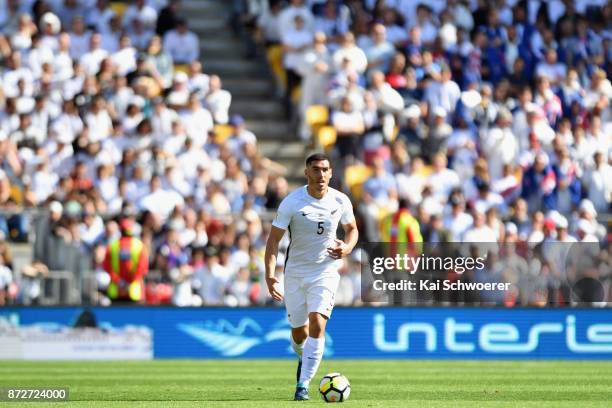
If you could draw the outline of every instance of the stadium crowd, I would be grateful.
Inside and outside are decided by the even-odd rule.
[[[287,113],[301,117],[300,137],[318,137],[305,119],[310,106],[325,105],[331,113],[327,124],[335,130],[336,140],[330,151],[334,158],[336,187],[352,192],[363,241],[376,242],[386,235],[384,218],[401,210],[408,214],[425,242],[594,242],[608,248],[610,228],[597,221],[610,212],[612,193],[612,61],[612,3],[601,0],[560,1],[392,0],[308,1],[236,0],[235,21],[255,28],[254,38],[267,48],[282,46],[287,108],[291,106],[299,87],[299,99]],[[0,208],[13,216],[0,216],[0,229],[7,239],[27,240],[31,230],[22,208],[49,209],[49,234],[91,257],[91,274],[99,288],[95,302],[109,304],[103,290],[109,279],[103,267],[107,243],[120,236],[120,221],[128,217],[147,248],[152,272],[147,279],[146,303],[170,303],[181,306],[262,304],[269,302],[263,281],[263,250],[270,225],[264,214],[275,209],[289,190],[283,167],[258,154],[256,136],[246,128],[243,117],[229,114],[231,94],[223,89],[221,78],[205,74],[200,60],[198,39],[181,16],[179,0],[135,0],[120,17],[106,0],[4,1],[0,9],[2,109],[0,116]],[[0,302],[36,302],[41,278],[50,274],[43,259],[23,270],[16,285],[7,246],[2,242],[0,261]],[[336,304],[359,304],[361,250],[346,260]],[[368,177],[356,185],[347,185],[344,173],[366,169]],[[230,124],[233,134],[225,141],[215,133],[215,124]],[[552,299],[561,275],[544,284],[545,298]],[[609,258],[601,256],[600,278],[609,283]],[[520,304],[542,304],[541,300],[519,295]],[[283,259],[279,257],[277,272],[282,275]]]
[[[307,2],[294,0],[285,8],[274,0],[266,10],[259,1],[248,2],[257,13],[259,33],[268,47],[283,46],[288,100],[295,96],[293,88],[302,85],[296,108],[303,124],[300,135],[306,139],[313,136],[335,156],[336,174],[345,175],[343,188],[351,191],[362,220],[361,232],[366,243],[398,239],[397,231],[407,227],[411,240],[417,237],[427,242],[493,242],[538,244],[586,242],[600,244],[603,250],[587,273],[601,279],[609,296],[610,261],[608,256],[612,191],[612,86],[610,82],[612,63],[612,2],[605,0],[562,1],[472,0]],[[520,296],[509,303],[542,304],[570,298],[559,288],[582,278],[540,265],[531,281],[548,281],[536,295],[528,279],[522,282]],[[313,126],[312,115],[325,107],[329,118]],[[356,186],[347,181],[360,172],[364,175]],[[333,143],[328,143],[331,126]]]
[[[107,0],[0,1],[1,114],[0,119],[0,228],[3,252],[0,262],[0,302],[36,303],[41,291],[40,279],[49,274],[47,263],[62,270],[62,260],[51,262],[55,252],[48,249],[34,265],[26,265],[17,276],[12,269],[10,249],[4,240],[27,241],[35,228],[24,209],[48,209],[47,228],[37,239],[59,240],[92,260],[90,268],[101,288],[99,301],[105,302],[104,289],[109,279],[103,265],[107,244],[120,235],[119,222],[124,218],[135,220],[133,232],[141,238],[151,255],[151,280],[146,299],[183,305],[192,303],[192,292],[201,293],[204,304],[220,304],[227,289],[242,304],[249,303],[252,263],[265,238],[259,212],[276,207],[287,191],[283,168],[258,154],[256,136],[246,128],[243,117],[229,115],[231,96],[218,76],[203,73],[198,39],[181,16],[179,1],[132,1],[118,14]],[[214,130],[217,123],[231,126],[231,135],[222,141]],[[210,266],[216,257],[226,264],[229,255],[236,269]]]

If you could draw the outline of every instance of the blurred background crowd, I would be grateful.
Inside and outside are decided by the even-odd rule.
[[[323,149],[334,159],[333,186],[348,192],[353,202],[364,243],[397,239],[432,242],[566,243],[587,242],[601,247],[592,276],[603,283],[603,297],[610,299],[610,230],[612,190],[612,2],[604,0],[419,0],[234,0],[227,25],[246,43],[248,58],[266,58],[296,135],[307,149]],[[257,136],[247,128],[244,118],[231,109],[232,98],[219,76],[206,74],[207,55],[200,55],[199,37],[190,29],[179,0],[135,0],[127,3],[102,0],[0,0],[0,244],[0,303],[44,303],[49,291],[58,299],[106,305],[120,299],[109,291],[114,284],[129,292],[121,269],[143,266],[142,287],[128,301],[185,306],[214,305],[244,306],[270,303],[263,281],[263,250],[275,209],[291,188],[284,167],[259,153]],[[336,304],[360,304],[361,250],[346,259]],[[568,277],[552,274],[536,302],[519,294],[514,304],[547,304]],[[17,266],[12,259],[12,244],[20,242],[33,244],[33,262]],[[127,238],[121,247],[113,254],[112,243],[120,237]],[[276,273],[282,276],[284,259],[280,256]]]

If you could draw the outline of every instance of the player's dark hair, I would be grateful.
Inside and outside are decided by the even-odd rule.
[[[314,153],[310,155],[309,155],[306,160],[306,166],[309,166],[312,162],[319,161],[327,161],[329,162],[331,166],[331,161],[327,155],[323,153]]]

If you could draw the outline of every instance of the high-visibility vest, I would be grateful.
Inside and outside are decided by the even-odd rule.
[[[116,239],[109,244],[111,267],[115,274],[120,275],[121,247],[121,239]],[[131,272],[132,274],[136,272],[140,258],[144,245],[139,239],[135,238],[130,238],[130,244]]]
[[[138,238],[130,238],[129,248],[130,256],[129,272],[133,275],[137,270],[143,250],[144,244]],[[121,239],[118,239],[111,242],[108,248],[110,252],[110,265],[113,273],[117,275],[121,276],[121,251],[126,249],[121,247]],[[133,301],[139,301],[142,299],[143,289],[142,281],[133,281],[128,286],[128,296]],[[111,282],[108,287],[107,292],[108,296],[112,299],[117,299],[119,296],[119,287],[115,282]]]
[[[419,222],[405,209],[400,209],[399,211],[384,218],[381,225],[381,241],[389,244],[390,255],[409,253],[413,254],[421,251],[423,239],[420,230]],[[410,245],[412,244],[420,244],[418,245]]]
[[[398,242],[402,243],[407,242],[422,242],[423,240],[420,231],[420,227],[418,221],[406,210],[402,209],[384,218],[381,227],[381,237],[383,242]]]

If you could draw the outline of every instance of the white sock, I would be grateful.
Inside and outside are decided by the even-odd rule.
[[[301,360],[303,352],[305,342],[303,342],[299,344],[294,341],[293,337],[291,337],[291,344],[292,348],[296,353]]]
[[[304,343],[302,363],[301,373],[299,383],[301,386],[308,387],[310,381],[315,375],[322,359],[325,343],[325,337],[318,338],[308,337]]]

